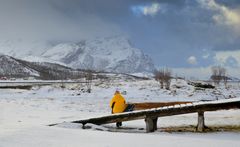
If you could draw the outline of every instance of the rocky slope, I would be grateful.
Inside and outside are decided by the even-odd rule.
[[[39,76],[39,73],[35,70],[26,66],[25,66],[20,62],[18,62],[15,58],[8,56],[4,55],[0,55],[0,74],[1,76],[16,77],[20,77],[35,76]]]
[[[77,78],[78,78],[78,76],[82,75],[82,71],[77,71],[73,69],[57,64],[53,63],[43,62],[31,62],[18,59],[5,55],[0,55],[0,74],[1,78],[2,76],[10,78],[18,78],[31,77],[35,77],[41,79],[52,79],[50,80],[58,79]]]

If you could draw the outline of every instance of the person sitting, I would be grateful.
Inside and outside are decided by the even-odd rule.
[[[125,98],[122,96],[118,90],[116,90],[114,95],[110,102],[110,106],[112,111],[112,114],[126,112],[133,111],[134,107],[134,105],[132,104],[126,104]],[[116,125],[118,127],[122,126],[122,122],[117,122]]]

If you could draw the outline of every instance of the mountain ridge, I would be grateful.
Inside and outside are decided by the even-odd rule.
[[[99,71],[103,71],[123,73],[129,73],[150,72],[154,71],[155,67],[152,60],[149,56],[145,54],[138,48],[134,48],[129,40],[123,37],[112,37],[100,38],[85,40],[80,41],[76,43],[59,43],[51,46],[44,44],[41,50],[38,41],[36,46],[37,51],[36,52],[32,49],[34,45],[30,45],[31,49],[24,49],[27,45],[23,43],[18,43],[25,45],[20,46],[19,50],[24,50],[18,56],[18,51],[16,46],[11,49],[12,44],[5,49],[9,50],[3,50],[4,46],[1,42],[2,47],[0,47],[0,52],[15,57],[25,60],[33,62],[47,62],[56,63],[73,68],[78,69],[89,69]]]

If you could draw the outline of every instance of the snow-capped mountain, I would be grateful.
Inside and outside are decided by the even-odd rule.
[[[136,72],[150,72],[154,70],[154,66],[151,59],[141,51],[137,48],[133,48],[128,40],[122,37],[115,38],[101,38],[93,40],[87,40],[74,44],[59,44],[50,49],[45,52],[42,56],[46,58],[49,58],[56,61],[60,61],[74,68],[90,69],[110,71],[117,72],[131,73]]]
[[[62,43],[53,45],[45,44],[42,45],[42,49],[39,42],[36,42],[37,45],[31,44],[30,48],[25,47],[25,43],[20,43],[19,50],[16,49],[18,48],[10,43],[5,41],[5,44],[0,42],[0,52],[4,53],[11,56],[30,61],[39,62],[39,61],[54,62],[59,64],[66,65],[73,68],[84,69],[93,69],[99,71],[119,72],[124,73],[148,72],[152,72],[154,69],[154,65],[150,57],[146,55],[139,49],[132,47],[132,46],[129,40],[123,37],[110,37],[106,38],[100,38],[89,40],[84,40],[77,43]],[[36,49],[33,49],[35,45]]]

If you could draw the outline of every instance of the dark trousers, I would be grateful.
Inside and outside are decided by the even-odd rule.
[[[127,106],[124,111],[125,112],[130,112],[134,110],[134,105],[132,104],[127,104]],[[116,125],[119,129],[120,126],[122,126],[122,122],[117,122]]]
[[[134,104],[127,104],[127,106],[124,111],[125,112],[130,112],[134,110]]]

